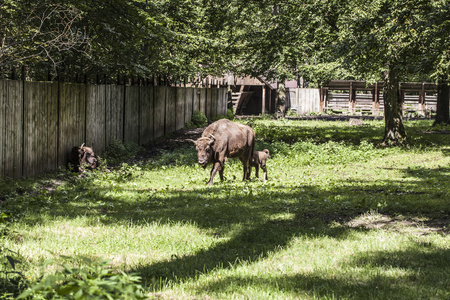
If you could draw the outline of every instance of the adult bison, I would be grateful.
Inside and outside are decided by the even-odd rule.
[[[70,154],[69,161],[72,167],[73,172],[84,172],[84,168],[92,170],[99,166],[98,158],[91,147],[87,147],[83,144],[79,147],[73,147]]]
[[[243,180],[250,179],[250,173],[251,169],[250,164],[254,149],[255,143],[255,134],[252,128],[248,126],[232,122],[227,119],[220,119],[207,127],[203,132],[201,137],[194,142],[198,156],[198,163],[205,168],[208,164],[213,164],[208,185],[212,185],[215,174],[218,172],[222,181],[223,179],[224,164],[228,158],[239,158],[243,165]]]

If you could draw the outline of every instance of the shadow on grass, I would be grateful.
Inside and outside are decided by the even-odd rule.
[[[197,278],[201,274],[232,267],[238,262],[253,263],[267,258],[270,254],[288,246],[295,237],[304,236],[312,237],[327,236],[337,239],[345,239],[352,231],[368,229],[332,225],[336,222],[342,224],[372,210],[391,215],[406,214],[419,217],[441,211],[443,216],[450,213],[450,207],[442,207],[444,191],[423,188],[429,180],[437,181],[448,180],[449,167],[444,167],[437,169],[420,168],[404,170],[404,175],[417,181],[398,181],[388,180],[371,185],[348,181],[335,181],[341,185],[327,191],[317,186],[302,186],[284,187],[282,183],[262,185],[258,183],[236,184],[231,181],[216,184],[212,187],[189,190],[160,189],[156,190],[123,190],[124,196],[106,197],[107,190],[86,180],[85,184],[70,191],[55,191],[50,215],[75,218],[81,215],[98,219],[105,225],[128,222],[131,218],[136,225],[154,222],[172,224],[176,222],[192,223],[219,239],[212,247],[203,249],[193,254],[174,253],[172,259],[138,267],[133,270],[141,274],[146,284],[162,280],[175,283]],[[447,282],[432,281],[433,272],[443,273],[441,265],[448,265],[449,250],[427,248],[423,251],[412,249],[405,251],[384,251],[353,258],[346,263],[363,268],[362,273],[336,278],[327,273],[315,269],[310,275],[304,274],[288,277],[274,276],[273,280],[254,278],[247,279],[262,286],[273,285],[289,293],[303,292],[320,296],[334,295],[339,297],[358,298],[375,298],[381,289],[388,298],[400,298],[404,295],[410,295],[419,289],[434,289],[439,293],[446,293]],[[288,131],[282,140],[293,141],[303,138],[315,138],[317,142],[334,139],[358,144],[359,131],[365,131],[365,136],[373,138],[379,128],[365,128],[347,127],[339,133],[334,126],[305,130],[303,137],[293,133],[302,129],[292,127],[292,137]],[[407,270],[406,275],[398,277],[396,285],[388,275],[364,274],[373,268],[395,268]],[[198,288],[204,290],[227,290],[232,281],[239,285],[240,278],[228,278]],[[47,220],[38,213],[27,221],[33,226]],[[34,204],[38,208],[42,204],[36,196],[36,203],[27,203],[28,207],[15,209],[31,209]],[[238,224],[241,229],[235,232],[231,228]],[[48,195],[42,194],[43,203]],[[221,241],[220,236],[230,237]],[[415,261],[419,261],[419,269],[415,265]],[[421,273],[427,265],[426,274]]]
[[[335,274],[320,270],[314,270],[291,276],[284,276],[277,273],[272,276],[260,277],[252,275],[244,276],[233,276],[215,280],[195,289],[197,293],[225,293],[232,287],[236,290],[246,290],[253,285],[268,291],[275,291],[280,290],[294,298],[304,296],[360,299],[418,299],[422,298],[447,299],[450,294],[450,273],[448,266],[450,259],[450,253],[449,249],[436,248],[431,246],[424,249],[410,249],[394,251],[384,251],[362,254],[340,263],[346,267],[355,267],[350,274],[341,273]]]

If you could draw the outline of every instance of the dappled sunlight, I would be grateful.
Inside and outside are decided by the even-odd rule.
[[[437,149],[431,151],[415,148],[378,148],[367,139],[357,141],[359,131],[367,131],[368,136],[374,136],[371,128],[350,128],[323,124],[320,129],[292,126],[288,131],[293,136],[302,129],[304,134],[321,136],[320,140],[303,141],[300,135],[291,143],[258,141],[257,146],[270,148],[272,157],[268,162],[268,182],[256,180],[242,181],[242,164],[230,159],[226,164],[224,181],[217,180],[211,187],[206,185],[210,171],[190,162],[181,163],[189,154],[179,152],[141,163],[118,166],[110,172],[97,171],[73,178],[49,190],[44,189],[31,193],[23,193],[15,199],[14,208],[20,221],[13,226],[16,236],[11,235],[8,246],[29,258],[32,264],[63,255],[110,258],[113,265],[141,275],[145,286],[155,295],[210,296],[220,298],[234,292],[256,298],[276,292],[279,298],[318,297],[375,297],[379,294],[394,297],[419,291],[423,296],[427,287],[434,287],[439,293],[444,291],[444,282],[430,284],[431,271],[418,286],[410,286],[422,274],[407,261],[409,257],[428,260],[431,264],[447,259],[448,252],[442,245],[448,242],[448,192],[450,158]],[[437,258],[421,254],[436,249]],[[155,162],[168,160],[175,162],[164,166]],[[333,139],[323,140],[329,133]]]

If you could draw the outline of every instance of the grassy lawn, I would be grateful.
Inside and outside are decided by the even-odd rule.
[[[255,179],[248,182],[242,182],[242,167],[239,161],[231,159],[226,163],[224,183],[216,176],[213,186],[206,186],[210,170],[198,167],[194,145],[187,143],[173,151],[163,151],[157,156],[134,163],[123,164],[109,172],[97,171],[79,177],[64,170],[25,180],[0,179],[0,211],[11,216],[3,224],[2,250],[3,270],[8,267],[5,248],[14,251],[18,270],[32,283],[42,276],[61,270],[63,263],[78,267],[84,263],[81,257],[108,259],[110,267],[128,274],[137,272],[146,295],[153,299],[450,299],[450,134],[430,133],[431,121],[405,121],[410,144],[409,148],[382,148],[377,146],[384,135],[383,121],[365,121],[365,126],[348,126],[347,122],[242,120],[254,128],[257,138],[257,150],[269,148],[272,158],[267,162],[269,181],[263,183]]]

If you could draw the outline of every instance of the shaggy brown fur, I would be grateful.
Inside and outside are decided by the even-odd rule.
[[[251,162],[251,166],[256,168],[255,169],[255,175],[259,180],[259,167],[260,169],[260,166],[264,173],[264,179],[260,181],[264,181],[268,180],[268,178],[266,164],[267,159],[270,158],[270,154],[268,149],[264,149],[263,151],[254,151],[253,156]]]
[[[73,172],[84,172],[85,168],[92,170],[99,166],[98,158],[91,147],[87,147],[83,144],[79,147],[73,147],[70,154],[69,162],[72,167]]]
[[[240,158],[244,168],[243,180],[250,179],[250,163],[254,149],[255,141],[255,133],[251,127],[233,122],[227,119],[221,119],[208,126],[203,132],[201,137],[195,141],[192,140],[196,146],[198,157],[198,163],[205,168],[211,163],[213,166],[208,184],[211,185],[215,175],[218,171],[222,181],[223,179],[224,164],[228,158]]]

